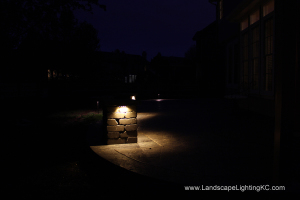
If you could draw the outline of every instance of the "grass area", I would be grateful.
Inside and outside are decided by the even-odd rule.
[[[51,114],[46,117],[48,121],[49,119],[52,123],[61,124],[66,124],[79,123],[87,125],[89,124],[98,122],[102,120],[103,116],[102,112],[97,112],[89,110],[71,110],[69,111],[64,111]]]
[[[31,199],[37,197],[44,199],[67,199],[80,198],[84,199],[92,197],[100,198],[104,196],[110,198],[117,195],[124,196],[128,196],[135,195],[138,190],[144,194],[149,192],[149,187],[158,189],[161,188],[160,181],[149,179],[144,180],[145,177],[128,171],[107,161],[96,154],[88,147],[87,136],[88,131],[94,131],[97,133],[101,127],[102,112],[99,113],[94,110],[85,109],[77,110],[72,110],[55,112],[42,116],[36,115],[29,119],[30,123],[13,126],[13,134],[9,134],[11,142],[9,142],[6,153],[6,159],[1,163],[6,167],[3,171],[7,177],[1,181],[5,183],[4,190],[13,196]]]
[[[14,191],[19,190],[23,192],[28,196],[40,193],[40,194],[54,197],[56,196],[76,194],[80,190],[86,190],[92,187],[88,183],[89,179],[87,172],[89,171],[88,167],[83,167],[84,163],[87,158],[89,148],[86,141],[86,134],[90,127],[95,125],[100,126],[103,115],[93,110],[73,110],[56,112],[42,116],[37,115],[28,117],[16,122],[12,127],[10,124],[10,129],[8,137],[8,150],[4,159],[7,167],[6,170],[10,177],[6,183],[8,187]]]
[[[92,113],[88,113],[85,115],[81,116],[83,122],[86,123],[92,123],[102,120],[103,115],[101,114]]]

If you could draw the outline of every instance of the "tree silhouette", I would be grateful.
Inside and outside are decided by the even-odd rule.
[[[106,6],[99,4],[97,0],[29,0],[0,0],[0,25],[1,29],[0,34],[0,50],[7,55],[6,61],[19,60],[18,62],[6,67],[6,74],[14,76],[14,71],[18,71],[21,77],[25,77],[25,71],[29,80],[38,77],[46,77],[45,70],[51,68],[61,69],[66,71],[71,69],[74,73],[78,72],[78,68],[89,64],[93,52],[99,48],[99,41],[96,29],[91,25],[86,22],[79,23],[75,17],[73,11],[77,9],[82,9],[88,12],[92,12],[92,5],[98,6],[106,11]]]
[[[100,5],[97,0],[83,0],[79,1],[75,0],[62,0],[60,1],[54,0],[0,0],[0,15],[1,19],[0,23],[1,31],[0,33],[1,47],[6,50],[13,49],[18,49],[26,39],[31,41],[34,37],[38,40],[59,40],[57,41],[67,40],[74,28],[78,23],[74,16],[73,11],[76,9],[82,9],[89,12],[92,12],[92,5],[96,5],[105,10],[107,9],[104,5]]]

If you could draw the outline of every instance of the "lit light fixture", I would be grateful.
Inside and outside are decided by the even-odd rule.
[[[131,96],[131,100],[136,100],[136,97],[135,96]]]
[[[128,111],[128,108],[125,106],[119,106],[119,111],[123,113]]]

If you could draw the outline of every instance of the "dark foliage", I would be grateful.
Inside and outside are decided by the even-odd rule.
[[[98,0],[85,0],[81,1],[71,0],[58,1],[52,0],[45,0],[41,1],[35,0],[21,0],[19,1],[15,0],[11,1],[7,0],[1,0],[0,6],[1,24],[1,43],[3,43],[2,48],[9,49],[16,49],[22,46],[24,48],[28,46],[25,41],[31,41],[31,43],[36,40],[40,41],[43,40],[66,41],[70,40],[71,36],[76,32],[76,28],[80,30],[80,26],[74,16],[73,11],[77,9],[82,9],[88,12],[92,12],[92,4],[100,7],[106,10],[106,6],[98,4]]]

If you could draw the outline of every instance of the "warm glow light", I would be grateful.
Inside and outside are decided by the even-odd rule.
[[[242,31],[248,27],[248,18],[245,19],[245,20],[241,22],[241,31]]]
[[[52,70],[48,69],[48,79],[51,79],[51,71]]]
[[[127,112],[128,110],[129,109],[125,106],[119,106],[119,107],[120,112],[124,113],[122,112]]]
[[[250,23],[251,25],[258,21],[259,21],[260,16],[260,12],[258,9],[257,11],[251,14],[250,17]]]
[[[274,11],[274,0],[271,1],[267,4],[263,6],[263,16],[265,16]]]
[[[131,96],[131,100],[136,100],[135,96]]]

